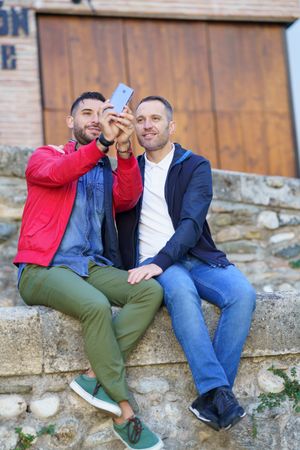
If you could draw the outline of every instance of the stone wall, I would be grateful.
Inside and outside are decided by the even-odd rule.
[[[258,395],[262,392],[279,392],[282,388],[282,379],[271,374],[267,369],[273,365],[284,370],[288,375],[293,367],[297,367],[300,376],[299,334],[298,329],[300,307],[300,294],[264,294],[259,296],[251,331],[247,341],[235,387],[236,394],[248,413],[246,418],[230,431],[215,432],[201,423],[187,410],[197,394],[183,354],[172,332],[170,320],[164,308],[157,315],[154,322],[128,361],[127,368],[129,386],[139,406],[139,415],[163,438],[166,450],[259,450],[263,448],[270,450],[297,450],[299,441],[299,418],[288,400],[275,409],[252,415],[259,402]],[[17,437],[14,430],[16,426],[22,427],[25,433],[34,434],[44,426],[55,425],[55,436],[40,437],[33,448],[38,450],[69,449],[123,450],[124,446],[113,435],[109,418],[88,404],[71,391],[68,385],[75,375],[88,367],[83,350],[80,326],[78,322],[59,313],[43,307],[10,307],[1,309],[0,322],[1,356],[0,375],[0,450],[11,450],[15,448]],[[212,305],[204,304],[204,313],[211,333],[215,328],[218,316]]]
[[[290,264],[300,260],[300,180],[278,177],[273,177],[214,170],[214,198],[209,215],[209,222],[217,245],[225,251],[233,262],[246,274],[259,291],[270,292],[280,290],[300,291],[300,268],[292,268]],[[0,146],[0,258],[1,262],[0,279],[0,306],[11,306],[23,304],[15,287],[16,281],[16,269],[11,263],[16,251],[18,233],[23,207],[26,197],[26,184],[23,177],[28,156],[33,149]]]

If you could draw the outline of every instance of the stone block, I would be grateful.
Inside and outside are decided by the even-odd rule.
[[[300,334],[299,330],[300,316],[300,295],[292,292],[281,292],[283,293],[258,294],[257,304],[250,332],[243,352],[243,356],[252,357],[259,356],[293,354],[299,353]]]
[[[17,227],[14,223],[10,223],[0,222],[0,244],[1,242],[1,241],[5,241],[11,237],[17,231]]]
[[[285,233],[281,233],[275,234],[270,237],[269,242],[272,244],[277,244],[286,241],[294,239],[295,235],[293,232],[287,232]]]
[[[272,177],[267,177],[256,175],[241,174],[241,180],[240,189],[241,199],[243,202],[250,203],[257,205],[267,205],[272,207],[276,207],[296,209],[300,209],[300,184],[298,179],[286,178],[282,177],[282,183],[272,183]],[[281,177],[276,177],[277,179]]]
[[[300,245],[298,244],[294,244],[290,245],[280,249],[281,250],[274,250],[273,253],[275,256],[286,259],[294,258],[300,256]]]
[[[26,185],[25,181],[23,179],[6,177],[0,177],[0,214],[1,220],[20,220],[22,216],[23,209],[27,194]]]
[[[279,222],[278,217],[276,212],[267,210],[261,212],[258,217],[258,225],[271,230],[275,229],[279,227]]]
[[[88,368],[89,364],[85,355],[80,323],[74,319],[60,313],[44,307],[18,307],[16,308],[2,308],[2,313],[0,321],[0,333],[2,341],[3,362],[0,368],[0,375],[5,376],[11,375],[38,374],[42,372],[42,365],[46,374],[78,371]],[[299,330],[297,326],[300,318],[300,297],[296,293],[288,292],[275,294],[259,294],[251,329],[243,353],[243,357],[250,357],[295,354],[299,352]],[[128,367],[159,365],[163,364],[182,363],[186,361],[184,354],[174,335],[166,308],[162,308],[138,345],[127,361]],[[204,301],[202,310],[212,337],[218,320],[218,309]]]
[[[24,148],[18,147],[12,147],[0,145],[0,176],[19,177],[25,177],[25,170],[29,156],[32,154],[33,150],[34,149],[25,147]]]
[[[277,294],[259,294],[251,330],[242,355],[248,357],[295,353],[299,352],[299,333],[296,325],[300,318],[300,296],[292,292]],[[84,353],[82,337],[79,322],[62,314],[40,307],[43,333],[44,359],[44,368],[46,373],[81,370],[89,366]],[[185,362],[186,360],[182,350],[174,335],[169,316],[165,308],[161,308],[153,323],[148,329],[136,349],[130,356],[127,362],[128,367],[138,366]],[[204,301],[203,310],[206,322],[212,337],[218,320],[218,309]]]
[[[14,448],[15,448],[18,439],[17,435],[13,429],[8,429],[7,427],[1,426],[0,429],[0,436],[1,450],[10,450]]]
[[[81,370],[88,367],[88,362],[83,350],[83,340],[79,321],[53,310],[43,307],[39,307],[42,332],[42,342],[44,354],[44,369],[45,373],[65,372],[72,371]]]
[[[241,174],[238,172],[231,172],[215,169],[212,172],[213,179],[214,193],[214,199],[219,200],[224,200],[228,202],[236,202],[241,201]]]
[[[53,416],[57,414],[59,409],[60,403],[59,397],[56,395],[49,395],[40,399],[36,399],[31,401],[30,406],[30,410],[34,415],[36,417],[41,419],[45,419]]]
[[[0,332],[1,352],[0,376],[35,374],[40,374],[42,371],[42,365],[43,351],[41,343],[42,339],[38,310],[36,308],[20,307],[2,307],[0,317]]]
[[[257,376],[257,379],[259,387],[263,392],[270,393],[277,393],[281,392],[284,388],[284,382],[283,378],[280,377],[269,371],[264,368],[259,371],[259,372]]]
[[[185,362],[186,360],[181,348],[174,335],[168,313],[166,309],[162,308],[156,316],[152,325],[148,329],[134,352],[129,357],[127,363],[128,366],[159,364],[181,362]]]
[[[14,418],[20,415],[26,411],[27,405],[25,401],[21,396],[17,395],[1,395],[0,398],[0,416],[3,420],[4,419]]]

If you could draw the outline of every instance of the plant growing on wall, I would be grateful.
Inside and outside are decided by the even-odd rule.
[[[293,261],[292,260],[289,264],[290,266],[295,269],[300,269],[300,259],[297,260]]]
[[[274,374],[278,376],[284,380],[283,387],[283,391],[276,393],[261,393],[258,398],[260,402],[257,407],[253,412],[252,417],[252,433],[253,437],[257,437],[257,425],[255,413],[261,413],[267,409],[271,409],[279,406],[287,399],[293,403],[293,408],[296,413],[300,413],[300,384],[296,377],[296,369],[294,366],[290,371],[290,376],[282,369],[276,368],[272,366],[268,370]]]
[[[25,450],[31,447],[35,440],[39,437],[47,434],[53,436],[55,433],[55,425],[49,425],[41,428],[35,435],[27,434],[29,433],[24,433],[22,428],[20,427],[15,428],[15,432],[17,433],[18,437],[18,441],[14,450]]]

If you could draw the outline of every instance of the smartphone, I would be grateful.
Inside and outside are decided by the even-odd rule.
[[[113,106],[113,110],[117,113],[121,113],[126,105],[129,101],[133,94],[134,90],[126,85],[122,83],[120,83],[115,90],[112,95],[110,99],[110,102]]]

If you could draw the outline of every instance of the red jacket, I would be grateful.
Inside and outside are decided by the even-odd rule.
[[[118,168],[112,175],[108,157],[98,149],[95,140],[75,151],[75,141],[69,141],[63,148],[52,146],[39,147],[30,157],[26,171],[26,175],[28,194],[23,214],[17,255],[14,260],[14,264],[23,263],[29,263],[48,266],[53,258],[61,242],[69,220],[75,199],[78,178],[94,167],[97,162],[101,159],[104,165],[104,186],[106,225],[106,237],[107,245],[103,247],[109,249],[107,257],[116,262],[117,256],[117,237],[114,222],[114,213],[130,209],[137,203],[142,191],[142,181],[136,159],[132,156],[128,159],[118,158]]]

